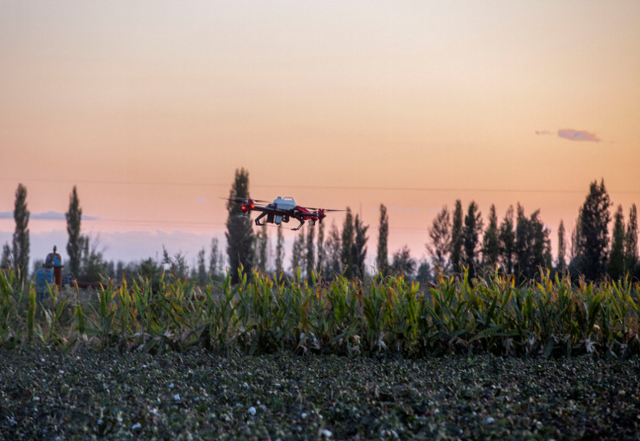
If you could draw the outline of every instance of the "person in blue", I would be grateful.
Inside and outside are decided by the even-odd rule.
[[[37,301],[40,302],[49,296],[49,288],[53,286],[57,282],[61,282],[61,270],[63,266],[61,256],[56,252],[58,247],[54,246],[52,253],[48,254],[42,268],[36,272],[36,287]],[[54,280],[59,273],[60,280]]]

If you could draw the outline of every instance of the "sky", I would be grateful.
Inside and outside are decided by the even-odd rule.
[[[164,245],[170,253],[184,252],[190,260],[215,237],[224,242],[225,204],[236,168],[249,170],[251,195],[262,200],[291,195],[301,205],[341,209],[348,206],[369,225],[369,255],[375,255],[380,203],[389,207],[391,253],[408,244],[415,258],[424,258],[429,225],[441,207],[476,201],[485,219],[493,203],[501,219],[509,205],[522,204],[528,214],[539,208],[554,240],[561,219],[570,230],[592,181],[604,179],[614,205],[622,204],[626,217],[631,204],[640,202],[640,1],[600,1],[303,1],[136,1],[3,1],[0,9],[0,242],[10,241],[14,223],[11,215],[18,182],[27,186],[33,259],[44,258],[55,243],[62,250],[67,241],[63,214],[68,208],[70,191],[76,184],[85,217],[81,228],[102,246],[106,259],[131,260],[157,255]],[[338,213],[327,220],[341,226],[345,215]],[[297,233],[285,232],[289,244]]]

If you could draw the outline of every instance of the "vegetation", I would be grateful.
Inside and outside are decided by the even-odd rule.
[[[227,208],[229,213],[227,223],[227,234],[226,232],[228,261],[233,283],[238,283],[237,275],[238,273],[238,268],[243,267],[250,272],[253,266],[254,254],[254,236],[251,219],[242,215],[241,205],[229,200],[227,203]],[[236,198],[249,198],[249,173],[244,168],[236,170],[235,177],[229,196],[230,199]]]
[[[20,183],[16,191],[14,209],[15,231],[13,235],[13,242],[12,255],[13,267],[19,278],[23,283],[27,279],[28,273],[30,245],[30,239],[28,226],[30,214],[28,210],[26,201],[27,193],[27,188]]]
[[[348,280],[367,280],[372,277],[396,275],[424,283],[442,276],[462,276],[462,268],[467,267],[469,280],[497,268],[501,275],[514,275],[518,284],[526,283],[536,277],[541,268],[551,270],[550,275],[563,277],[567,271],[575,282],[583,274],[587,281],[598,281],[608,277],[619,282],[628,275],[634,280],[639,279],[637,210],[635,205],[631,205],[627,224],[620,205],[615,213],[612,237],[609,241],[610,202],[603,183],[593,182],[572,231],[570,252],[567,257],[564,222],[559,225],[557,259],[552,260],[549,228],[544,223],[539,209],[527,216],[523,207],[517,203],[517,216],[510,206],[499,226],[495,205],[490,206],[487,229],[478,206],[473,200],[464,215],[461,201],[457,199],[452,217],[446,207],[438,213],[429,229],[429,242],[425,244],[430,259],[415,261],[406,245],[389,256],[388,243],[389,219],[386,207],[381,205],[376,264],[372,274],[366,264],[369,226],[348,207],[344,224],[340,231],[333,222],[325,240],[324,223],[315,228],[310,221],[299,233],[291,250],[290,267],[284,268],[285,254],[282,226],[278,226],[275,253],[269,243],[268,229],[264,227],[254,232],[250,218],[241,214],[240,204],[228,203],[229,217],[227,223],[227,263],[223,256],[216,239],[212,240],[208,266],[204,247],[191,265],[180,252],[171,259],[180,266],[179,278],[185,273],[192,282],[204,287],[210,280],[221,280],[226,266],[234,285],[238,283],[238,268],[243,267],[251,278],[253,268],[264,275],[274,270],[293,279],[298,272],[312,286],[317,278],[313,274],[322,273],[326,282],[343,276]],[[157,291],[161,272],[172,266],[165,252],[162,259],[150,259],[130,263],[107,261],[99,249],[99,237],[94,239],[82,235],[80,228],[82,213],[76,187],[72,188],[67,215],[68,247],[69,259],[66,266],[80,282],[96,282],[103,279],[124,277],[130,285],[138,274],[148,278]],[[28,211],[26,207],[26,188],[19,186],[16,195],[16,230],[13,249],[7,243],[1,248],[0,269],[12,268],[26,282],[25,271],[17,266],[20,260],[28,257]],[[230,193],[230,197],[249,197],[249,176],[246,170],[238,169]]]
[[[388,216],[386,206],[383,204],[380,205],[380,215],[378,239],[377,254],[376,262],[378,271],[385,276],[389,274],[388,251],[389,218]]]
[[[611,217],[609,210],[611,203],[602,180],[599,186],[595,180],[590,186],[590,190],[579,214],[579,221],[577,227],[577,258],[574,263],[576,270],[585,275],[588,280],[596,280],[607,272],[608,248],[610,239],[608,227]]]
[[[82,209],[80,206],[76,186],[74,186],[70,197],[68,212],[65,214],[67,223],[68,242],[66,248],[68,256],[68,261],[67,265],[70,272],[77,277],[80,273],[80,267],[83,248],[83,238],[81,234],[81,227]]]
[[[463,257],[463,218],[462,205],[460,200],[457,200],[455,204],[455,209],[453,215],[451,234],[450,255],[451,270],[456,274],[458,274],[462,271]]]
[[[137,351],[159,353],[166,351],[183,351],[195,345],[219,353],[267,353],[284,350],[296,353],[316,352],[352,356],[360,355],[396,354],[408,357],[456,353],[469,355],[483,353],[522,355],[565,356],[585,354],[624,358],[640,352],[638,286],[626,280],[595,285],[582,279],[573,284],[569,277],[550,279],[544,271],[537,282],[518,286],[514,277],[491,273],[484,279],[442,277],[426,291],[402,277],[380,278],[367,285],[341,277],[325,283],[313,273],[314,285],[298,277],[292,280],[255,274],[249,283],[246,274],[238,274],[240,284],[233,286],[229,275],[221,284],[211,282],[204,288],[168,273],[161,275],[158,287],[146,278],[116,286],[112,282],[88,299],[77,291],[58,293],[56,286],[51,289],[51,299],[37,305],[28,303],[33,291],[23,292],[14,273],[3,271],[0,280],[1,311],[0,344],[6,347],[22,346],[29,341],[76,350],[80,346],[116,347],[122,352]],[[179,271],[179,261],[171,264]]]
[[[438,267],[440,271],[448,274],[451,268],[450,262],[452,262],[449,257],[452,251],[451,223],[449,213],[447,208],[443,206],[443,209],[437,214],[429,231],[430,242],[425,245],[434,265]]]

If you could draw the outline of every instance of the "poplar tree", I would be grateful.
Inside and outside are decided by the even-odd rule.
[[[581,239],[580,230],[582,221],[581,210],[579,210],[578,216],[572,230],[571,237],[571,249],[570,262],[569,266],[572,268],[576,267],[581,255],[580,247]]]
[[[529,277],[533,261],[531,244],[532,240],[531,229],[529,224],[529,220],[525,215],[524,208],[518,203],[517,207],[516,228],[515,253],[515,271],[521,280]]]
[[[326,252],[325,273],[329,276],[333,278],[337,275],[342,273],[341,254],[342,256],[342,244],[340,232],[333,221],[331,226],[326,243]]]
[[[602,179],[599,186],[596,180],[590,184],[590,190],[581,209],[581,223],[579,227],[580,237],[578,244],[580,257],[577,263],[579,271],[589,280],[595,280],[605,274],[608,259],[609,235],[608,226],[611,220],[609,209],[611,202]]]
[[[518,203],[517,210],[515,256],[515,266],[516,272],[520,280],[532,279],[536,276],[539,267],[546,268],[551,266],[552,262],[549,237],[550,233],[549,229],[545,227],[540,217],[540,210],[536,210],[528,219],[525,215],[524,208]]]
[[[318,228],[317,247],[317,252],[316,267],[318,272],[321,273],[324,267],[325,258],[325,252],[324,229],[324,222],[319,222]]]
[[[297,235],[292,248],[291,267],[294,278],[298,270],[302,270],[302,264],[304,252],[305,244],[305,240],[304,229],[299,229]]]
[[[219,265],[219,260],[220,262],[222,256],[220,256],[219,247],[217,238],[212,238],[210,247],[209,264],[208,272],[211,279],[215,279],[220,271],[222,270],[221,265]]]
[[[514,215],[514,211],[513,206],[509,206],[500,226],[499,237],[499,246],[500,260],[502,264],[504,272],[507,274],[512,274],[514,270],[515,244]]]
[[[552,261],[550,239],[550,230],[545,226],[540,217],[540,211],[538,208],[531,216],[529,220],[529,225],[531,229],[531,236],[532,242],[531,246],[532,250],[532,260],[531,271],[528,277],[532,278],[538,273],[538,267],[547,268],[552,268]]]
[[[2,250],[2,254],[0,258],[0,269],[3,269],[7,270],[13,267],[11,256],[11,248],[9,244],[10,243],[5,243]]]
[[[26,187],[19,183],[15,196],[14,214],[15,226],[15,231],[13,235],[13,244],[12,255],[14,267],[14,271],[19,275],[19,279],[22,283],[27,279],[28,271],[30,244],[30,239],[28,225],[30,214],[28,210],[26,201],[27,193]]]
[[[629,218],[625,238],[625,272],[629,272],[633,274],[638,269],[638,232],[637,209],[635,204],[633,204],[630,209]]]
[[[284,251],[285,253],[284,246],[284,240],[282,230],[282,224],[279,224],[277,228],[277,234],[276,253],[275,260],[276,272],[279,276],[284,270]]]
[[[70,196],[68,212],[65,215],[67,223],[68,242],[66,248],[68,256],[68,266],[70,273],[77,277],[80,275],[80,267],[83,248],[83,238],[81,235],[81,227],[82,209],[80,206],[76,186],[74,186]]]
[[[608,265],[608,272],[611,279],[615,281],[624,276],[625,268],[625,230],[623,210],[622,206],[618,205],[617,209],[614,215],[614,221],[611,250]]]
[[[490,208],[489,221],[489,225],[484,235],[482,252],[483,254],[483,261],[486,267],[492,269],[494,265],[498,263],[498,259],[500,250],[498,225],[498,221],[495,206],[492,204]]]
[[[480,241],[480,237],[483,227],[483,222],[477,204],[473,201],[469,204],[467,215],[465,216],[463,232],[463,240],[464,262],[469,268],[469,278],[471,279],[477,276],[477,267],[479,262],[478,255]]]
[[[433,265],[437,266],[442,273],[448,274],[451,269],[450,260],[452,241],[451,223],[450,216],[446,205],[435,217],[429,230],[430,243],[426,243],[426,248],[431,258]]]
[[[348,206],[343,228],[341,241],[342,247],[341,258],[341,262],[344,269],[344,276],[348,279],[353,279],[355,273],[353,252],[354,244],[354,230],[353,217],[350,209]]]
[[[307,279],[311,284],[312,278],[312,274],[315,268],[315,260],[314,237],[314,232],[315,230],[313,222],[309,222],[307,225],[306,253],[305,263],[306,265],[306,275]]]
[[[266,273],[268,262],[268,235],[266,223],[257,231],[256,236],[256,263],[257,269],[263,273]]]
[[[456,274],[460,274],[462,269],[463,249],[463,214],[461,201],[457,199],[456,203],[453,218],[451,234],[451,244],[450,259],[452,272]]]
[[[206,266],[206,252],[204,247],[198,252],[197,259],[197,275],[198,283],[202,286],[206,285],[209,279]]]
[[[377,263],[378,271],[384,276],[388,275],[389,270],[388,255],[388,245],[389,223],[389,219],[385,204],[380,204],[380,215],[379,228],[377,252]]]
[[[230,200],[227,203],[227,208],[229,213],[227,221],[227,232],[225,233],[227,241],[227,251],[232,284],[239,283],[238,270],[242,264],[245,274],[252,275],[253,255],[253,249],[254,235],[250,217],[242,215],[241,205],[231,199],[238,197],[241,198],[249,198],[249,173],[243,168],[236,170],[235,177],[229,196]]]
[[[368,238],[366,235],[369,226],[365,226],[359,216],[360,215],[356,215],[354,225],[355,235],[353,245],[353,253],[352,251],[354,270],[354,275],[362,280],[366,274],[365,269],[365,263],[367,252],[367,245]]]
[[[566,269],[566,261],[565,257],[566,249],[565,228],[562,219],[559,224],[558,233],[558,245],[557,262],[556,267],[557,271],[563,273]]]

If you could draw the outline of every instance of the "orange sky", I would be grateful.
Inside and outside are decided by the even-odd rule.
[[[416,258],[422,256],[433,211],[460,198],[465,206],[474,199],[484,214],[494,202],[501,217],[509,204],[523,203],[528,213],[540,207],[543,219],[554,231],[561,219],[571,224],[592,180],[604,178],[614,203],[622,203],[626,214],[631,203],[640,202],[640,5],[636,0],[615,3],[575,1],[285,2],[41,2],[2,1],[0,12],[0,212],[11,211],[17,182],[27,184],[31,212],[66,211],[70,189],[76,182],[85,214],[101,217],[83,225],[106,239],[108,258],[140,258],[161,247],[166,234],[191,234],[188,242],[172,241],[173,252],[188,251],[191,256],[214,235],[222,237],[226,197],[236,167],[249,169],[253,196],[267,199],[291,194],[299,204],[340,208],[350,206],[371,225],[369,251],[375,251],[379,203],[391,207],[391,251],[409,243]],[[139,255],[108,235],[130,236],[130,231],[144,231],[148,242]],[[33,234],[65,229],[63,222],[31,221]],[[592,134],[599,142],[570,140],[557,135],[564,128]],[[8,239],[14,221],[0,219],[0,241]],[[38,249],[50,247],[43,235]]]

